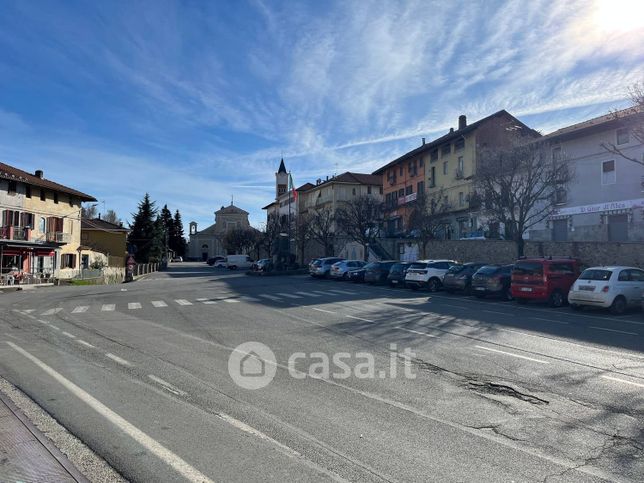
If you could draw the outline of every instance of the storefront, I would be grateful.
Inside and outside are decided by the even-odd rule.
[[[36,244],[27,242],[11,241],[0,241],[0,284],[15,283],[32,283],[41,281],[45,281],[53,277],[56,269],[56,250],[60,246],[57,244]]]

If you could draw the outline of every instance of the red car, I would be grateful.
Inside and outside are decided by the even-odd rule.
[[[514,265],[511,276],[511,294],[519,303],[524,304],[529,300],[546,301],[553,307],[560,307],[566,303],[568,291],[580,274],[580,261],[570,258],[521,258]]]

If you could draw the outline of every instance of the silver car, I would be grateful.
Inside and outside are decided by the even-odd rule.
[[[345,259],[337,257],[327,257],[325,258],[320,258],[313,262],[309,270],[310,275],[313,277],[328,277],[332,265],[337,262]]]
[[[606,308],[610,308],[612,313],[621,314],[625,312],[627,308],[640,305],[644,286],[644,270],[635,267],[619,266],[608,266],[606,267],[592,267],[584,270],[572,286],[568,295],[568,300],[572,308],[577,310],[584,306],[592,306]]]
[[[348,280],[348,271],[355,270],[361,268],[366,265],[366,262],[359,260],[344,260],[335,263],[332,265],[329,273],[330,278]]]

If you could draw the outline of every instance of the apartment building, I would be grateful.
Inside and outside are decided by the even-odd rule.
[[[0,229],[0,272],[3,277],[16,272],[30,276],[65,278],[73,276],[78,271],[81,253],[81,202],[97,201],[94,197],[45,178],[42,169],[32,174],[0,162],[0,210],[2,214]]]

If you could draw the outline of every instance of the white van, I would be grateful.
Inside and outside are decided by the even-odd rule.
[[[252,259],[247,255],[228,255],[226,258],[226,267],[231,270],[242,269],[250,269],[252,265]]]

